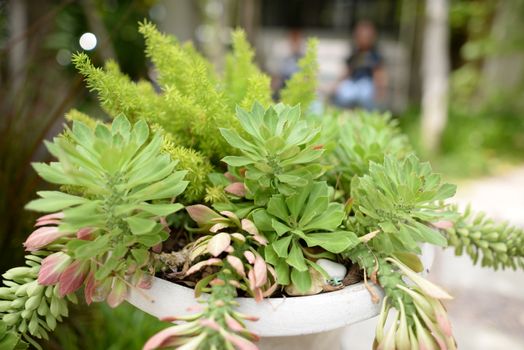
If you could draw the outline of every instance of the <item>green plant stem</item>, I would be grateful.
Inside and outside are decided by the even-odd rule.
[[[382,256],[373,251],[365,245],[361,244],[348,252],[343,254],[358,264],[361,268],[365,270],[367,275],[372,279],[376,276],[380,285],[384,290],[385,294],[389,297],[389,302],[398,310],[402,309],[398,300],[401,300],[405,309],[409,324],[413,323],[410,315],[415,315],[416,310],[412,300],[409,296],[397,287],[398,285],[407,286],[405,282],[402,279],[402,274],[392,268],[391,264],[386,261],[387,256]]]

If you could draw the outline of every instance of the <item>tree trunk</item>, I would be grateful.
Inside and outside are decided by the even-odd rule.
[[[445,127],[447,119],[448,103],[449,50],[448,43],[449,38],[448,19],[449,4],[447,0],[426,0],[426,19],[424,37],[422,60],[422,131],[422,139],[424,147],[428,152],[433,153],[437,151],[440,144],[441,135]]]
[[[9,41],[12,45],[8,52],[8,64],[9,74],[8,76],[12,83],[10,89],[14,92],[9,95],[13,96],[19,93],[25,81],[26,77],[27,41],[25,34],[27,27],[27,5],[26,0],[13,0],[9,2],[8,11],[8,22],[10,39]]]

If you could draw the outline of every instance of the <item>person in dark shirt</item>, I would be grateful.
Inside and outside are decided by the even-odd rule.
[[[355,44],[353,52],[350,57],[346,60],[346,71],[343,77],[337,86],[333,95],[333,101],[337,106],[345,108],[354,108],[358,107],[370,110],[376,108],[376,102],[384,98],[385,78],[385,72],[383,66],[383,59],[375,47],[376,35],[376,31],[374,25],[370,22],[366,21],[362,21],[357,24],[353,35]]]

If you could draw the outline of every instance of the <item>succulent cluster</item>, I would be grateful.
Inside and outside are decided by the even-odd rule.
[[[491,267],[495,269],[503,268],[524,269],[524,231],[520,228],[514,227],[506,222],[496,222],[488,217],[482,212],[474,214],[468,206],[462,214],[453,222],[443,222],[440,226],[447,235],[449,240],[450,245],[454,246],[456,255],[461,255],[465,252],[469,255],[474,263],[480,262],[483,267]],[[457,212],[457,206],[450,206],[451,212]]]
[[[56,285],[44,285],[38,280],[40,272],[43,268],[43,260],[45,252],[38,255],[26,255],[26,266],[12,268],[2,275],[5,286],[0,288],[0,314],[2,318],[0,322],[0,334],[3,338],[0,342],[1,349],[24,348],[24,343],[20,340],[27,341],[38,348],[38,344],[31,338],[48,339],[48,333],[54,330],[58,322],[68,315],[68,301],[76,303],[76,294],[66,293]]]
[[[233,51],[228,57],[223,77],[192,47],[160,33],[146,22],[139,27],[146,40],[146,53],[158,69],[158,93],[150,82],[133,82],[111,61],[102,69],[93,67],[86,54],[75,55],[74,62],[112,120],[109,126],[75,110],[67,115],[73,124],[46,146],[57,161],[33,166],[41,177],[61,189],[38,192],[40,198],[30,202],[26,208],[47,213],[37,221],[35,231],[26,239],[27,266],[12,269],[3,275],[5,287],[0,288],[0,348],[21,349],[45,337],[67,313],[67,300],[75,301],[75,294],[82,286],[87,303],[103,301],[114,307],[124,300],[130,288],[149,288],[154,275],[193,287],[197,298],[206,293],[190,316],[177,315],[165,320],[177,323],[152,337],[143,348],[220,349],[256,349],[257,336],[248,330],[245,323],[254,319],[237,311],[237,296],[249,296],[258,301],[276,295],[307,295],[345,287],[326,270],[320,259],[350,267],[363,278],[373,301],[380,302],[375,288],[382,287],[385,293],[374,346],[379,349],[452,349],[456,346],[442,301],[451,296],[419,275],[424,268],[418,256],[422,242],[444,247],[449,243],[489,267],[523,267],[523,231],[468,213],[460,214],[456,208],[444,202],[456,191],[415,156],[389,115],[359,112],[314,118],[307,108],[315,98],[316,74],[315,42],[311,42],[297,72],[281,93],[283,103],[272,105],[268,78],[252,63],[253,53],[242,31],[233,33]]]

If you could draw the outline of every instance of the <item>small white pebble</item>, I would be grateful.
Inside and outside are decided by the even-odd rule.
[[[345,277],[347,272],[347,268],[342,264],[326,259],[319,259],[315,262],[324,269],[331,278],[333,280],[340,281]]]

